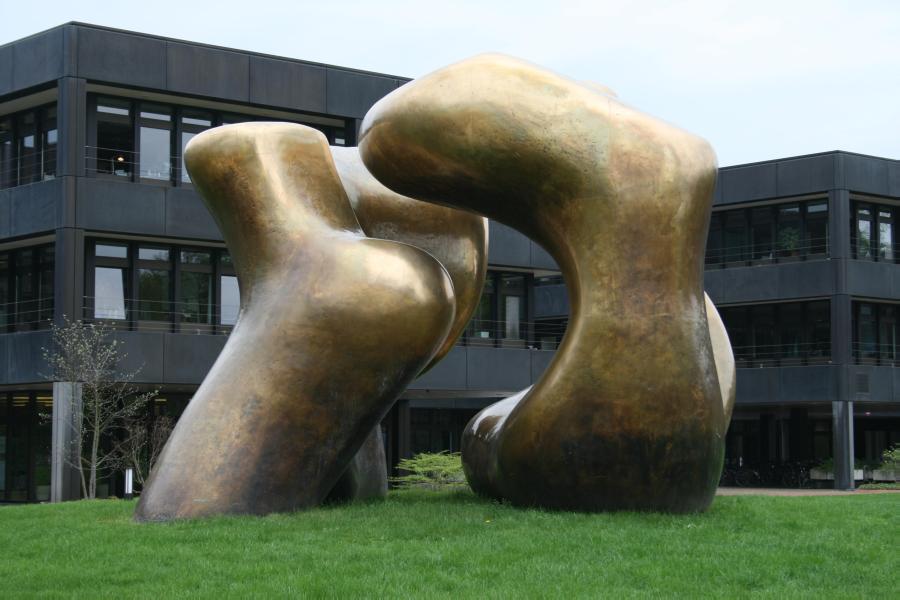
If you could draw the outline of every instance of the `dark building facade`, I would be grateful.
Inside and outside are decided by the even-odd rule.
[[[46,380],[42,349],[50,345],[49,326],[67,319],[101,320],[113,324],[127,356],[122,367],[139,370],[138,383],[161,391],[149,414],[178,417],[219,353],[237,316],[237,281],[222,237],[182,167],[182,149],[194,134],[222,124],[259,120],[292,121],[320,129],[333,145],[355,145],[361,119],[372,104],[408,79],[203,45],[75,23],[70,23],[0,47],[0,297],[4,330],[0,335],[0,502],[49,500],[53,479],[56,498],[78,495],[73,480],[58,475],[60,444],[47,418],[69,402],[63,387]],[[834,457],[838,466],[852,455],[869,458],[900,439],[900,372],[895,367],[895,305],[900,299],[900,266],[895,264],[893,217],[900,203],[900,162],[834,152],[721,169],[707,255],[706,286],[728,326],[738,362],[738,403],[728,440],[728,461],[742,464]],[[568,307],[564,284],[551,257],[527,238],[501,224],[490,223],[489,279],[474,319],[450,355],[408,389],[383,423],[390,462],[420,451],[458,450],[462,426],[481,408],[534,382],[547,366],[566,328]],[[115,476],[107,482],[109,493],[119,484]]]

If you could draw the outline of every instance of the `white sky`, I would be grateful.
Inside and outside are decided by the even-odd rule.
[[[859,0],[855,2],[794,0],[767,1],[691,0],[681,2],[617,1],[502,2],[472,1],[436,2],[392,0],[308,1],[247,0],[243,2],[144,0],[129,2],[0,0],[0,44],[73,20],[254,51],[413,77],[481,51],[501,51],[529,60],[577,79],[597,81],[614,89],[623,101],[707,138],[716,148],[721,166],[837,149],[900,159],[900,3],[895,0]]]

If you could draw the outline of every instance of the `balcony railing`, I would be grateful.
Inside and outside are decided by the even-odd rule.
[[[808,260],[820,260],[828,257],[828,238],[808,238],[804,243],[788,244],[780,243],[735,245],[716,248],[707,248],[705,260],[707,268],[759,265]]]
[[[900,366],[900,343],[886,344],[880,344],[864,342],[856,342],[852,344],[853,352],[853,356],[855,364],[863,365],[884,366]]]
[[[733,346],[736,366],[741,368],[760,367],[801,366],[827,364],[831,363],[831,346],[829,342],[809,342],[807,343],[773,344],[769,345],[751,345]]]

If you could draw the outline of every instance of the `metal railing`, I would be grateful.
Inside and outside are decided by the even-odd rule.
[[[807,239],[802,243],[788,245],[774,241],[766,245],[754,244],[735,245],[716,248],[707,248],[705,258],[706,267],[715,266],[725,267],[775,263],[781,261],[787,262],[799,260],[822,259],[829,256],[828,237],[812,237]]]
[[[883,343],[883,344],[863,342],[856,342],[852,344],[852,353],[855,364],[863,365],[884,366],[900,366],[900,343]]]
[[[816,342],[761,345],[732,345],[736,367],[767,367],[790,366],[801,366],[821,364],[827,364],[831,362],[831,342]]]

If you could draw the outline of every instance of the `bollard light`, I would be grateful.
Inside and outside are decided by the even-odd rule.
[[[124,497],[129,500],[133,498],[133,469],[128,467],[125,471],[125,492]]]

